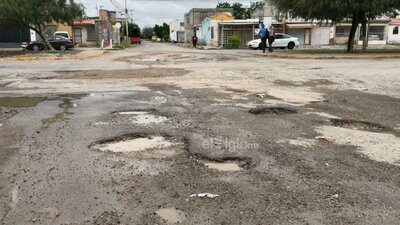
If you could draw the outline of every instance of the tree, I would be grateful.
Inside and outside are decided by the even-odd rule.
[[[140,27],[135,23],[128,23],[128,27],[129,35],[127,36],[132,37],[139,37],[141,36],[140,31]],[[121,29],[122,33],[123,33],[125,37],[126,35],[126,26],[122,26]]]
[[[218,3],[216,7],[217,8],[232,8],[234,12],[234,15],[236,19],[250,19],[253,12],[258,9],[262,9],[264,6],[264,1],[260,1],[258,2],[251,2],[249,7],[244,6],[242,3],[238,2],[232,3],[226,2]]]
[[[153,28],[153,30],[155,34],[158,38],[160,38],[164,41],[168,41],[169,37],[169,25],[165,23],[161,24],[163,25],[158,25],[156,24]]]
[[[153,28],[151,27],[145,27],[142,29],[142,33],[143,39],[151,40],[150,39],[152,38],[153,34]]]
[[[84,9],[83,5],[72,0],[0,0],[0,20],[8,21],[19,25],[27,27],[35,31],[40,36],[44,43],[46,48],[49,49],[54,50],[47,40],[46,29],[46,24],[53,22],[61,23],[65,23],[69,25],[72,25],[74,19],[83,17],[84,13]]]
[[[360,23],[362,24],[363,42],[363,49],[366,50],[367,42],[366,27],[369,20],[370,20],[399,8],[399,0],[334,0],[336,1],[328,0],[304,0],[300,1],[296,0],[272,0],[273,4],[278,7],[279,10],[289,13],[294,17],[301,17],[305,19],[313,20],[339,22],[346,20],[351,20],[352,24],[349,34],[347,46],[347,51],[350,52],[354,50],[354,40],[357,29]]]

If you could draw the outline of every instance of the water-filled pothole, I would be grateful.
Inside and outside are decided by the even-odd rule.
[[[139,110],[134,110],[118,111],[113,113],[113,114],[118,115],[141,115],[148,114],[156,111],[153,109],[141,109]]]
[[[298,111],[292,109],[280,107],[262,107],[264,108],[258,108],[252,109],[249,111],[251,114],[258,115],[262,115],[260,114],[267,115],[276,115],[293,114],[298,113]]]
[[[250,167],[251,163],[251,159],[247,158],[229,157],[222,158],[215,159],[217,158],[210,158],[198,155],[194,157],[196,158],[198,157],[203,158],[198,160],[198,161],[206,167],[210,169],[214,169],[219,171],[228,172],[241,171]]]
[[[350,129],[357,130],[362,130],[366,131],[379,132],[384,131],[389,129],[379,124],[367,122],[365,121],[358,121],[346,119],[331,119],[330,121],[332,122],[334,126]]]
[[[11,107],[31,107],[35,106],[46,99],[47,98],[41,97],[15,97],[17,98],[11,97],[4,97],[0,98],[0,106]]]
[[[178,141],[173,140],[162,136],[149,136],[138,134],[132,134],[128,135],[92,144],[90,147],[91,149],[100,151],[105,152],[124,153],[135,152],[140,152],[150,150],[162,150],[167,149],[170,147],[176,146],[182,144]],[[170,154],[165,155],[169,156]]]
[[[211,169],[215,169],[221,171],[230,172],[235,171],[239,171],[243,170],[243,168],[239,166],[239,163],[234,161],[229,161],[225,162],[207,162],[203,163],[206,164],[204,165]]]

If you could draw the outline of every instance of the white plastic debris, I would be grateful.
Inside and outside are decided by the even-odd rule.
[[[189,196],[192,197],[194,197],[205,198],[203,197],[214,198],[221,196],[217,194],[205,193],[201,193],[197,194],[193,194]]]
[[[262,93],[258,94],[257,93],[256,97],[261,98],[265,98],[266,94],[260,94]]]

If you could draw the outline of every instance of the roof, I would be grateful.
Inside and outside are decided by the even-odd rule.
[[[219,22],[219,24],[224,25],[248,25],[259,24],[259,21],[256,19],[248,19],[246,20],[235,20]]]
[[[400,19],[393,19],[390,21],[390,25],[400,25]]]
[[[75,20],[73,24],[76,25],[91,25],[95,24],[95,19],[78,19],[76,20]]]

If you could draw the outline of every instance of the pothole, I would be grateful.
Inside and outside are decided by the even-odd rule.
[[[199,156],[195,156],[195,158],[202,158],[197,160],[198,162],[202,164],[206,167],[210,169],[214,169],[219,171],[228,172],[241,171],[245,169],[250,168],[249,167],[251,163],[251,159],[246,159],[235,157],[227,157],[220,159],[218,159],[210,158],[198,155]]]
[[[239,163],[237,162],[232,161],[229,161],[225,162],[208,162],[204,163],[208,168],[213,169],[220,171],[228,172],[239,171],[243,170],[243,168],[239,166]]]
[[[170,208],[163,208],[156,211],[156,214],[165,220],[169,223],[181,223],[186,220],[186,217],[184,212],[176,209],[172,207]]]
[[[123,111],[119,112],[115,112],[114,114],[121,115],[140,115],[149,114],[149,112],[147,111]]]
[[[140,152],[150,150],[162,150],[167,149],[170,147],[176,146],[181,144],[180,142],[169,139],[162,136],[148,136],[137,134],[132,134],[134,135],[129,135],[112,139],[112,140],[103,141],[98,143],[93,144],[89,147],[92,149],[104,152],[125,153],[134,152]],[[167,157],[171,154],[166,154]]]
[[[0,106],[11,107],[31,107],[35,106],[46,99],[47,98],[39,97],[15,97],[17,98],[9,97],[4,97],[0,98]]]
[[[137,114],[129,119],[134,124],[142,125],[153,124],[157,124],[166,122],[168,119],[167,117],[154,115],[143,113],[145,114]]]
[[[358,121],[346,119],[331,119],[330,121],[332,122],[334,126],[350,129],[357,130],[370,131],[375,132],[379,132],[384,131],[389,129],[379,124],[367,122],[365,121]]]
[[[290,114],[294,114],[298,113],[298,111],[291,109],[280,107],[265,107],[263,108],[258,108],[252,109],[249,111],[251,114],[258,115],[264,114],[269,115],[279,115]]]

